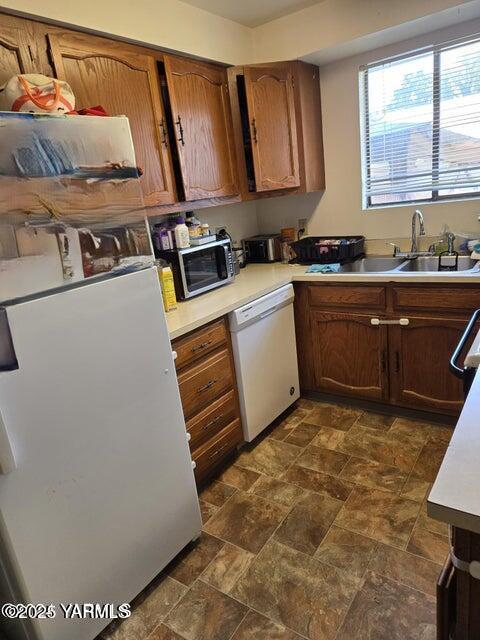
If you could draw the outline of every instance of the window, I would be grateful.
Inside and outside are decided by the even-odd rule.
[[[451,43],[366,66],[361,69],[361,87],[363,91],[362,112],[363,195],[365,207],[472,197],[480,197],[480,39]]]

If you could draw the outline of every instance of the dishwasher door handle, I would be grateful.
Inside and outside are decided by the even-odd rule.
[[[480,316],[480,309],[477,309],[472,315],[464,332],[451,357],[449,365],[449,369],[455,376],[460,378],[464,378],[464,373],[465,369],[458,366],[457,362],[471,334],[477,321]]]
[[[273,307],[267,311],[261,314],[260,314],[259,318],[262,319],[274,313],[277,309],[277,307],[275,306]]]

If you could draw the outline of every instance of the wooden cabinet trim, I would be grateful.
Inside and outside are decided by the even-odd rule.
[[[333,284],[308,285],[309,302],[312,307],[346,307],[347,309],[356,308],[364,308],[367,310],[384,310],[386,306],[386,290],[384,286]]]
[[[415,312],[422,312],[427,315],[435,314],[454,314],[467,317],[476,309],[480,307],[480,285],[448,285],[444,284],[420,285],[416,284],[406,285],[399,285],[395,283],[392,287],[392,310],[398,313],[399,309]]]
[[[31,49],[25,34],[21,28],[3,26],[0,35],[0,85],[7,81],[17,73],[29,73],[34,72]],[[14,68],[13,63],[16,63],[17,69]],[[7,51],[10,60],[7,60],[7,55]]]
[[[294,96],[298,137],[300,182],[301,191],[310,192],[325,189],[325,175],[321,101],[319,75],[319,67],[298,60],[292,63],[295,86]]]

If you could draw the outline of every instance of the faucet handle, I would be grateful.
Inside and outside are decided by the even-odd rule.
[[[387,245],[390,245],[394,247],[393,256],[394,258],[399,252],[400,254],[400,247],[394,243],[392,242],[386,242]]]

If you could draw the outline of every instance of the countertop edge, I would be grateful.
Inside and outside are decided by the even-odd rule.
[[[265,287],[262,287],[249,295],[241,296],[234,302],[228,303],[220,309],[215,310],[174,330],[168,332],[171,340],[173,340],[190,332],[229,313],[234,310],[256,299],[292,282],[292,276],[288,275],[282,280],[276,281]],[[189,301],[178,303],[183,305]],[[167,315],[167,326],[168,324],[168,313]]]
[[[437,502],[431,502],[427,499],[427,512],[428,516],[435,519],[453,526],[476,533],[480,534],[480,517],[472,513],[468,513]]]
[[[459,275],[451,272],[435,273],[430,272],[416,273],[385,272],[381,273],[332,274],[306,273],[307,265],[286,265],[279,263],[272,263],[267,265],[261,264],[248,265],[245,270],[242,270],[233,283],[216,289],[206,294],[184,301],[179,301],[177,309],[166,314],[170,339],[174,340],[220,317],[229,313],[235,309],[275,290],[280,287],[293,282],[315,282],[324,284],[333,283],[359,283],[364,284],[380,283],[385,284],[394,282],[401,283],[476,284],[480,285],[480,274]],[[221,296],[221,292],[244,283],[245,274],[255,277],[255,273],[260,273],[265,270],[261,276],[262,280],[269,277],[266,273],[270,274],[271,280],[268,284],[263,284],[256,288],[253,284],[248,294],[240,295],[234,299],[224,303],[216,297],[207,296]],[[206,311],[200,310],[192,314],[194,319],[183,322],[177,314],[193,305],[205,306],[208,300],[212,302],[212,309]]]
[[[479,418],[480,386],[480,376],[477,372],[461,413],[430,492],[427,499],[427,513],[436,519],[451,525],[474,532],[480,533],[480,494],[478,490],[480,441]]]

